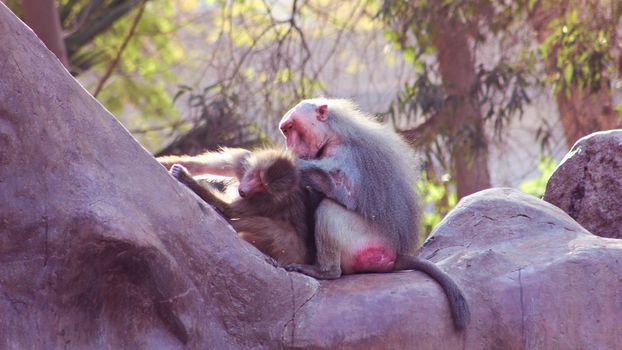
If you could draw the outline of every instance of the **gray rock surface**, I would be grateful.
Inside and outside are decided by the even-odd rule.
[[[603,237],[622,238],[622,129],[592,133],[577,142],[566,156],[548,181],[544,199],[562,209],[592,233]]]
[[[422,248],[421,255],[435,262],[454,277],[464,289],[471,307],[472,321],[464,334],[456,334],[450,325],[449,311],[440,288],[429,277],[417,272],[403,272],[392,274],[351,276],[332,282],[323,282],[317,294],[297,312],[294,343],[301,348],[332,348],[337,344],[344,348],[493,349],[622,349],[622,293],[622,241],[593,236],[562,211],[546,202],[511,189],[490,189],[464,198],[438,226]]]
[[[291,319],[291,312],[317,289],[317,281],[273,267],[261,253],[237,237],[225,220],[174,180],[127,132],[108,112],[79,85],[27,27],[0,2],[0,315],[0,349],[213,349],[260,347],[275,348],[281,343],[281,331]]]
[[[472,310],[472,321],[464,333],[455,333],[445,297],[438,285],[420,272],[357,275],[322,282],[272,266],[260,252],[238,238],[222,218],[175,181],[66,71],[58,61],[23,24],[0,3],[0,221],[0,349],[170,349],[323,348],[514,349],[622,349],[622,264],[622,241],[592,236],[561,210],[545,202],[509,189],[488,190],[464,198],[437,228],[420,252],[452,275],[464,289]]]

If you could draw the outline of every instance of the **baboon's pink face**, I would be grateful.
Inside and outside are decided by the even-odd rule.
[[[240,197],[247,198],[261,194],[266,193],[267,189],[263,181],[262,174],[260,169],[254,169],[251,171],[247,171],[242,178],[238,187],[238,192]]]
[[[327,145],[332,133],[326,122],[328,116],[327,105],[316,106],[307,102],[302,102],[286,113],[281,120],[279,124],[279,128],[286,139],[287,148],[291,150],[298,158],[305,159],[314,159],[323,157],[323,148]]]

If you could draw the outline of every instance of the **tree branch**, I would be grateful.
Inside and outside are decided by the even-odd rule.
[[[138,14],[136,16],[128,33],[119,49],[115,58],[110,64],[107,69],[105,73],[99,82],[93,94],[94,97],[96,98],[106,82],[109,78],[119,62],[122,54],[134,34],[136,28],[138,23],[143,15],[146,3],[146,0],[143,0],[140,6]]]
[[[437,113],[418,126],[411,129],[401,130],[396,130],[400,135],[405,138],[407,142],[416,146],[420,146],[427,145],[433,142],[436,137],[440,134],[439,130],[444,127],[445,117],[442,113]]]

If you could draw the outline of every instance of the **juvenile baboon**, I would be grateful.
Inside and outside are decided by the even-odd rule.
[[[362,272],[388,272],[396,270],[415,269],[429,274],[443,287],[448,299],[456,328],[463,329],[471,319],[467,302],[461,290],[451,277],[431,262],[414,256],[417,248],[419,211],[414,185],[418,176],[417,162],[412,150],[392,129],[379,123],[361,112],[350,101],[329,99],[303,100],[283,116],[279,126],[286,139],[287,147],[300,159],[296,162],[307,184],[326,196],[317,209],[315,235],[317,255],[315,265],[293,264],[286,267],[289,271],[296,271],[321,279],[339,278],[343,274]]]
[[[283,150],[269,149],[251,152],[245,150],[228,148],[217,152],[205,153],[198,157],[168,157],[160,160],[165,166],[178,161],[183,164],[173,164],[170,169],[172,175],[224,215],[242,238],[276,260],[283,266],[292,263],[312,264],[314,255],[314,243],[309,228],[312,217],[311,196],[305,188],[301,187],[300,176],[291,153]],[[211,171],[220,175],[233,175],[239,179],[237,195],[227,196],[206,184],[199,184],[185,167],[188,163],[196,170]]]

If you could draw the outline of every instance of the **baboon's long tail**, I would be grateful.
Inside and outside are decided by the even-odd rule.
[[[460,288],[452,278],[445,272],[438,267],[433,263],[424,259],[415,256],[399,255],[396,260],[394,270],[418,270],[427,274],[440,284],[444,290],[448,299],[455,327],[459,330],[465,329],[470,320],[470,312],[468,304]]]

